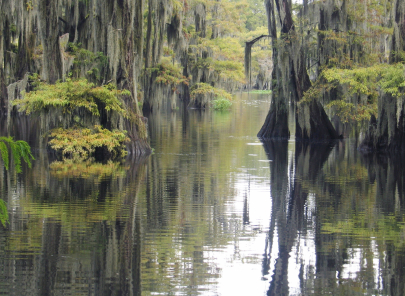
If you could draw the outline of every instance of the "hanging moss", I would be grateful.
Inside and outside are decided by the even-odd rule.
[[[3,33],[6,28],[7,35],[0,34],[0,65],[4,65],[4,70],[0,71],[0,88],[2,97],[6,92],[10,98],[9,103],[18,96],[16,88],[22,88],[12,84],[20,80],[28,73],[36,73],[45,81],[52,84],[58,80],[65,81],[70,70],[75,78],[85,78],[99,85],[113,83],[119,89],[128,89],[122,108],[129,110],[129,106],[138,116],[142,116],[138,106],[135,102],[138,93],[139,75],[142,67],[143,53],[143,2],[130,0],[114,1],[88,0],[63,0],[53,1],[49,0],[23,1],[3,0],[2,5],[2,17],[0,21],[0,31]],[[66,119],[66,114],[59,114],[57,110],[53,118],[49,115],[42,119],[45,128],[48,123],[58,124],[59,115]],[[114,112],[106,111],[110,117],[118,126],[120,120]],[[102,123],[94,119],[89,120],[81,118],[85,125]],[[11,45],[17,42],[18,46],[17,54],[11,53]],[[140,151],[145,154],[150,148],[142,142]],[[142,126],[138,130],[146,130],[144,121],[138,121]],[[82,117],[84,105],[75,115]],[[66,121],[63,126],[69,127]],[[6,108],[9,114],[11,108]],[[70,41],[72,46],[67,47]],[[160,23],[165,24],[165,19]]]
[[[175,90],[177,85],[184,84],[188,85],[189,81],[186,77],[182,75],[182,70],[179,66],[175,64],[172,64],[166,60],[159,63],[155,68],[147,69],[156,74],[155,83],[160,84],[170,85],[171,86],[173,90]]]
[[[230,101],[232,100],[232,96],[227,92],[225,90],[213,87],[211,85],[204,83],[196,83],[191,89],[190,95],[191,99],[189,107],[198,108],[205,108],[210,106],[213,100],[221,98]]]

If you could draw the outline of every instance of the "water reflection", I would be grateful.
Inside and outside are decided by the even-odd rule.
[[[140,220],[138,213],[138,194],[141,182],[144,176],[145,164],[139,160],[124,167],[116,163],[103,165],[91,163],[53,163],[49,170],[48,159],[39,156],[33,164],[33,168],[21,176],[15,176],[12,172],[0,171],[0,176],[7,188],[2,187],[2,191],[7,193],[1,196],[8,202],[10,223],[7,228],[0,228],[0,261],[3,268],[0,273],[0,290],[12,295],[141,295],[140,270],[141,239]]]
[[[401,295],[405,293],[404,278],[405,251],[404,172],[401,158],[360,155],[350,140],[312,145],[293,141],[278,141],[260,142],[255,136],[267,114],[269,98],[240,96],[235,100],[231,113],[196,110],[161,108],[161,112],[149,114],[151,145],[156,152],[145,160],[129,160],[123,163],[58,163],[34,143],[35,161],[32,168],[17,176],[13,171],[0,170],[0,196],[7,201],[10,223],[6,228],[0,227],[0,293],[30,295],[343,295]],[[27,140],[34,128],[27,124],[18,137]],[[10,132],[1,125],[0,134]]]

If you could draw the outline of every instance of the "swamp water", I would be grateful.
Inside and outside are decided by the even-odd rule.
[[[276,141],[261,143],[256,136],[268,112],[270,101],[267,95],[237,94],[231,112],[185,110],[181,107],[175,111],[162,110],[149,116],[149,128],[154,154],[138,161],[129,160],[124,163],[90,164],[70,164],[54,162],[34,140],[40,136],[32,126],[23,121],[11,124],[10,130],[16,139],[24,139],[31,144],[36,158],[31,169],[26,168],[19,176],[0,167],[0,195],[7,203],[10,222],[6,228],[0,226],[0,295],[299,295],[403,295],[405,291],[405,177],[402,160],[383,157],[366,157],[355,150],[358,143],[350,139],[333,143],[306,145],[291,140],[287,142]],[[0,122],[0,134],[6,135],[5,122]]]

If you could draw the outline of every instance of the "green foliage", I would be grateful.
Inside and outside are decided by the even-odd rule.
[[[68,78],[66,82],[58,82],[53,85],[46,84],[38,80],[38,77],[32,77],[33,84],[35,85],[35,90],[29,93],[25,93],[23,99],[13,101],[13,103],[18,106],[19,110],[28,114],[45,112],[51,115],[53,111],[60,110],[69,117],[69,126],[73,121],[76,127],[68,129],[59,128],[49,131],[52,138],[48,144],[54,149],[60,152],[63,158],[70,157],[76,159],[86,159],[93,156],[96,148],[102,148],[108,151],[107,156],[110,158],[118,158],[126,156],[126,148],[125,143],[129,140],[126,135],[126,131],[110,130],[97,126],[79,126],[82,111],[87,111],[87,115],[99,117],[101,113],[105,111],[112,118],[114,113],[115,120],[126,118],[138,127],[139,136],[146,139],[146,130],[142,121],[136,114],[127,109],[121,97],[130,95],[129,90],[117,90],[114,84],[110,84],[102,86],[96,86],[85,79],[73,80]]]
[[[405,69],[403,64],[400,63],[395,65],[387,65],[382,69],[381,74],[381,80],[379,81],[379,85],[384,92],[389,93],[396,97],[402,96],[404,92],[403,92],[405,85]]]
[[[267,18],[265,9],[265,5],[264,5],[262,0],[248,0],[248,7],[245,13],[246,14],[246,18],[245,27],[248,31],[252,31],[258,28],[258,27],[262,27],[267,26]]]
[[[221,97],[218,98],[212,101],[212,105],[215,110],[222,111],[229,109],[232,105],[232,102],[225,98]]]
[[[100,126],[96,125],[93,130],[86,128],[73,128],[69,129],[57,128],[50,131],[50,136],[53,138],[48,142],[52,149],[61,152],[63,158],[86,159],[93,156],[93,155],[97,147],[106,148],[113,158],[121,158],[126,156],[127,154],[125,143],[129,141],[125,131],[115,130],[111,131],[104,129]]]
[[[2,160],[7,171],[10,165],[10,155],[14,162],[14,166],[16,173],[22,173],[21,162],[22,158],[26,164],[27,163],[28,167],[31,168],[31,160],[35,159],[31,153],[31,149],[27,142],[20,140],[14,141],[12,137],[0,137],[0,160]],[[0,198],[0,223],[5,227],[9,220],[7,208],[5,201]],[[8,153],[10,149],[11,153]]]
[[[70,113],[75,109],[79,108],[83,108],[88,111],[93,115],[100,116],[98,104],[102,104],[106,111],[113,111],[127,118],[127,110],[123,107],[123,103],[120,97],[126,95],[130,95],[129,91],[125,90],[117,90],[114,84],[110,84],[98,87],[84,79],[73,80],[68,78],[65,82],[58,82],[54,85],[50,85],[39,81],[34,83],[36,86],[34,91],[28,93],[24,93],[23,99],[14,100],[13,104],[18,106],[19,111],[29,114],[44,111],[48,111],[52,108],[62,108],[63,112]]]
[[[33,10],[34,8],[34,0],[28,0],[30,1],[26,1],[26,10],[29,11]]]
[[[50,131],[50,135],[52,138],[49,142],[49,146],[62,154],[63,158],[69,158],[85,160],[93,156],[97,147],[106,148],[113,158],[121,158],[126,156],[127,154],[125,143],[129,141],[125,131],[114,130],[112,131],[104,129],[100,126],[96,125],[93,130],[85,128],[74,128],[68,129],[58,128]]]
[[[9,222],[9,218],[6,204],[4,200],[0,199],[0,223],[5,227]]]
[[[213,63],[213,67],[215,71],[219,73],[220,77],[226,80],[229,79],[237,82],[244,83],[245,76],[244,72],[243,63],[230,60],[226,60],[228,61],[216,61]]]
[[[14,161],[14,166],[17,173],[22,173],[21,164],[21,159],[23,159],[31,169],[31,159],[33,160],[35,159],[31,153],[31,149],[27,142],[20,140],[14,141],[12,137],[0,137],[0,157],[2,160],[7,171],[9,169],[10,159],[10,154]],[[11,155],[9,152],[10,149]]]
[[[209,94],[214,96],[214,98],[223,98],[229,101],[233,100],[232,99],[232,95],[225,91],[225,90],[213,87],[210,85],[206,83],[196,83],[191,89],[190,95],[191,99],[195,99],[199,95],[204,95]]]
[[[384,92],[389,93],[397,97],[402,95],[402,88],[405,87],[405,76],[404,71],[405,69],[402,63],[389,65],[387,64],[378,64],[371,67],[364,67],[352,69],[338,69],[334,68],[325,70],[322,74],[322,77],[326,79],[327,82],[335,84],[348,85],[350,94],[364,94],[368,96],[376,97],[380,89]]]
[[[153,73],[154,72],[155,72],[157,76],[155,82],[158,83],[167,85],[171,85],[173,89],[175,89],[177,85],[184,84],[188,85],[189,81],[186,77],[182,75],[182,69],[179,65],[170,63],[170,62],[166,60],[161,60],[163,61],[154,68],[147,69]]]
[[[368,121],[372,115],[377,116],[378,111],[376,103],[368,104],[358,104],[356,105],[352,103],[342,100],[336,100],[326,105],[329,108],[334,108],[336,115],[340,117],[341,121],[344,123],[351,122],[356,121],[354,122]]]
[[[332,68],[324,70],[321,74],[318,80],[311,89],[306,92],[302,101],[303,102],[321,97],[323,90],[331,90],[340,86],[347,90],[342,97],[329,103],[327,107],[334,109],[343,122],[368,120],[372,114],[377,116],[377,99],[380,92],[388,93],[396,97],[402,96],[405,85],[405,69],[403,64],[399,63],[397,64],[379,64],[369,67],[360,67],[352,69],[342,69]],[[357,99],[353,100],[353,98],[357,98],[363,96],[368,100],[362,102]]]

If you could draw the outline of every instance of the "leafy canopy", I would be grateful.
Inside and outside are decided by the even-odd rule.
[[[43,111],[48,111],[52,108],[62,108],[63,112],[70,113],[77,108],[83,108],[88,111],[93,115],[100,116],[98,107],[98,103],[103,104],[106,111],[114,111],[125,117],[128,116],[127,111],[124,107],[120,97],[126,95],[130,95],[129,90],[117,90],[114,84],[109,84],[102,86],[96,86],[83,78],[78,80],[67,79],[66,82],[58,82],[53,85],[47,84],[38,80],[35,83],[35,90],[28,93],[24,93],[23,99],[14,100],[13,104],[18,106],[20,112],[24,112],[27,114]]]
[[[343,122],[369,120],[371,115],[377,116],[377,99],[380,92],[388,93],[395,97],[402,97],[405,84],[405,67],[401,62],[396,64],[378,64],[368,67],[361,67],[350,69],[346,69],[330,68],[323,71],[318,80],[305,94],[302,103],[321,96],[323,89],[328,90],[335,89],[341,86],[347,88],[347,92],[344,93],[342,97],[335,99],[326,106],[335,109],[337,115],[341,118]],[[363,96],[368,99],[364,102],[353,102],[353,97],[358,97]]]

